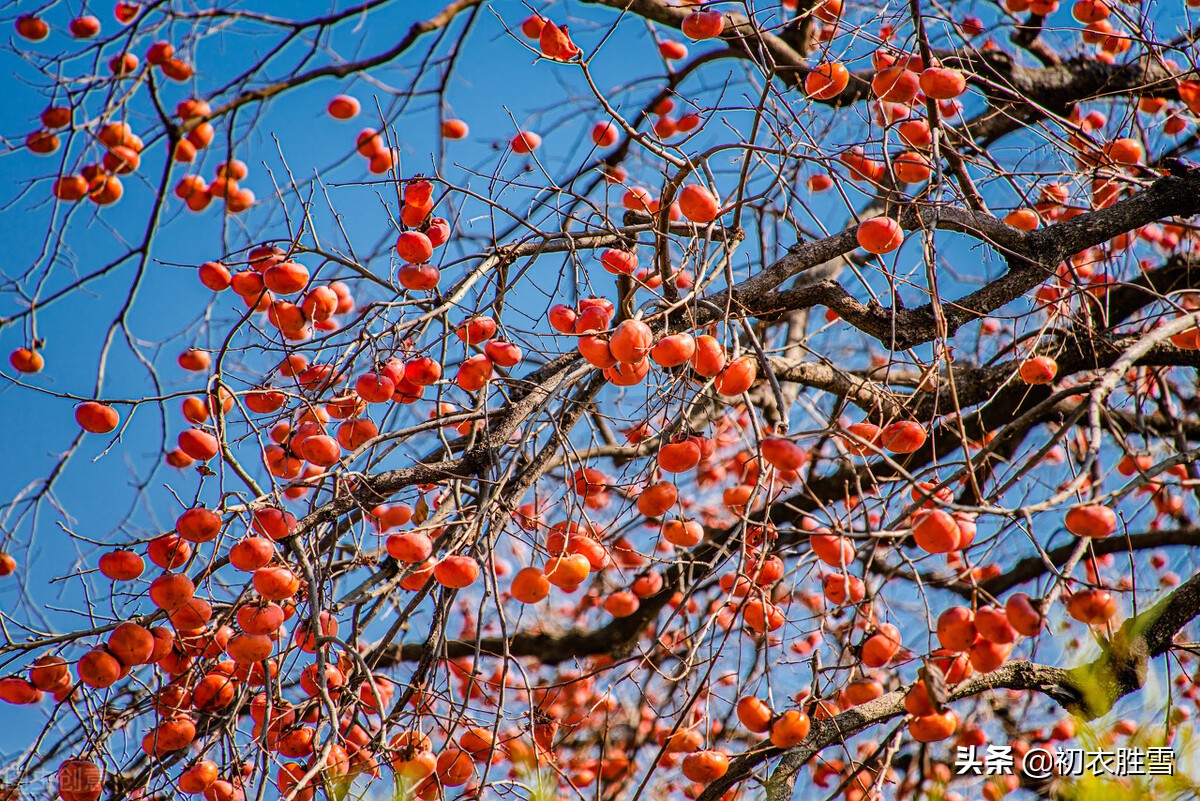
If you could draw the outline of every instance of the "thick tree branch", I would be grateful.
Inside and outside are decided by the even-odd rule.
[[[1008,662],[995,671],[967,680],[949,693],[948,700],[953,702],[999,689],[1040,692],[1065,708],[1090,720],[1106,713],[1118,699],[1140,689],[1145,680],[1149,660],[1166,652],[1179,632],[1200,613],[1200,574],[1181,585],[1159,604],[1127,621],[1106,648],[1103,656],[1088,665],[1068,670],[1021,660]],[[898,690],[843,712],[829,720],[814,720],[813,730],[805,742],[791,750],[802,755],[802,763],[819,751],[852,735],[904,714],[904,690]],[[707,786],[697,801],[717,801],[726,790],[747,778],[759,764],[784,752],[768,742],[733,761],[725,776]]]
[[[953,335],[961,326],[996,311],[1046,281],[1060,262],[1074,254],[1161,219],[1172,217],[1184,218],[1200,213],[1200,169],[1191,168],[1183,175],[1162,176],[1147,189],[1108,208],[1082,214],[1031,233],[1022,232],[984,214],[956,208],[907,207],[897,216],[907,230],[929,227],[968,234],[998,248],[1007,258],[1010,270],[982,288],[953,301],[941,301],[948,335]],[[792,310],[805,302],[816,302],[837,312],[846,321],[892,349],[907,349],[932,341],[939,332],[932,303],[910,309],[885,308],[873,301],[864,306],[838,284],[830,281],[800,289],[769,293],[787,279],[817,265],[852,251],[857,245],[854,228],[823,239],[793,246],[785,257],[730,290],[707,297],[714,308],[725,308],[728,294],[735,309],[746,309],[760,315]],[[1133,295],[1121,295],[1122,304],[1133,302]],[[1186,276],[1176,276],[1173,280],[1185,280]]]

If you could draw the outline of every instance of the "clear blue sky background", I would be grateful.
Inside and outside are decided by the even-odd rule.
[[[44,582],[63,574],[70,562],[91,569],[99,551],[78,547],[60,532],[59,522],[86,538],[117,543],[169,529],[178,510],[164,484],[169,482],[187,502],[197,480],[163,467],[142,497],[135,499],[132,485],[161,451],[160,417],[149,407],[140,410],[117,448],[100,457],[108,438],[88,437],[54,488],[70,518],[45,505],[37,521],[0,521],[0,546],[18,556],[24,579],[45,605],[77,610],[86,602],[78,581],[60,583],[49,597]],[[535,62],[533,54],[506,35],[492,10],[513,27],[529,14],[520,2],[506,0],[483,10],[447,96],[454,114],[472,126],[469,140],[449,143],[445,163],[482,171],[471,185],[483,190],[515,122],[531,124],[546,140],[539,154],[563,174],[564,165],[579,165],[591,146],[585,134],[599,116],[570,102],[587,90],[567,68]],[[334,187],[364,178],[364,163],[356,154],[345,159],[361,126],[378,124],[371,83],[325,79],[292,91],[260,116],[234,154],[250,163],[248,185],[261,199],[271,194],[271,171],[282,185],[284,161],[299,180],[320,171],[354,245],[365,252],[390,235],[390,224],[376,194],[389,195],[387,187]],[[216,205],[202,215],[189,214],[169,196],[163,229],[156,238],[146,276],[128,319],[143,354],[161,368],[164,392],[196,388],[197,380],[174,367],[175,356],[188,345],[216,347],[225,328],[207,329],[203,316],[212,295],[196,281],[195,264],[221,255],[222,215]],[[37,335],[45,338],[46,370],[28,383],[56,392],[92,397],[103,330],[122,302],[137,262],[133,261],[37,315]],[[75,433],[71,402],[11,385],[0,390],[0,429],[3,439],[0,497],[10,498],[50,470]],[[46,200],[56,158],[36,158],[19,149],[0,158],[6,205],[0,213],[0,269],[8,278],[23,273],[38,259],[53,208]],[[42,291],[42,296],[105,263],[141,234],[153,191],[140,177],[129,177],[124,200],[96,215],[87,203],[75,211],[60,257]],[[330,46],[345,58],[385,51],[415,21],[441,7],[441,2],[397,2],[357,24],[339,25]],[[32,66],[9,49],[0,52],[0,73],[7,76],[0,129],[17,147],[48,101]],[[601,87],[624,85],[658,69],[644,25],[630,18],[593,64]],[[195,93],[204,96],[249,61],[247,51],[265,52],[276,37],[225,35],[210,39],[194,56],[200,67]],[[438,123],[429,98],[415,98],[409,111],[392,121],[400,138],[403,175],[431,171]],[[145,371],[122,342],[113,349],[100,396],[120,399],[155,392]],[[994,258],[981,267],[979,250],[949,245],[941,255],[959,266],[961,278],[948,274],[942,292],[955,295],[1001,267]],[[586,48],[595,46],[614,13],[557,2],[546,9],[559,20],[586,15],[571,31]],[[0,751],[9,753],[25,745],[43,709],[0,709]],[[328,11],[327,3],[238,2],[236,7],[302,18]],[[325,103],[338,92],[355,94],[365,111],[355,121],[339,123],[326,116]],[[242,217],[249,230],[285,236],[278,213],[255,209]],[[375,75],[391,86],[403,87],[414,78],[412,53]],[[65,9],[56,8],[46,14],[56,33],[32,51],[50,54],[64,43]],[[726,62],[716,62],[701,81],[684,86],[687,95],[699,84],[712,88],[701,96],[714,100],[727,73]],[[27,320],[0,330],[0,352],[25,344],[32,333]],[[19,589],[10,581],[0,581],[0,608],[26,620],[29,609],[15,609]],[[156,177],[166,149],[159,143],[147,149],[139,176]],[[657,87],[652,81],[619,96],[625,112],[637,108]],[[211,179],[227,129],[221,124],[216,142],[198,170]],[[323,202],[317,201],[318,232],[342,246]],[[539,287],[557,281],[559,260],[549,259],[537,266]],[[226,293],[213,308],[214,321],[229,320],[237,300]],[[177,400],[166,405],[169,442],[182,429]],[[258,241],[239,229],[240,221],[230,226],[227,243],[237,249]],[[1018,137],[1006,141],[1004,157],[1034,149],[1035,140]],[[192,93],[186,86],[172,85],[163,93],[172,105]],[[48,612],[54,626],[72,625],[76,611]],[[149,126],[143,101],[130,121],[140,134]],[[275,79],[289,74],[295,62],[294,52],[268,74]],[[0,296],[0,315],[11,315],[18,307],[13,295]],[[846,214],[836,209],[822,220],[837,231]],[[515,304],[534,312],[547,306],[544,296]],[[828,141],[851,141],[856,133],[834,127]],[[106,7],[98,10],[107,32],[117,28]],[[502,172],[513,178],[525,160],[512,160]],[[714,127],[713,139],[730,140],[730,130]],[[489,222],[480,218],[470,230],[486,234]],[[748,119],[733,113],[724,121],[736,127]],[[852,45],[852,55],[862,57],[868,50],[862,42]],[[1174,15],[1164,15],[1162,25],[1173,28]],[[522,208],[518,194],[507,205]]]

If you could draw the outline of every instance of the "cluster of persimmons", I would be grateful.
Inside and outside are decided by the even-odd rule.
[[[314,527],[288,508],[328,481],[359,490],[353,474],[387,438],[390,411],[405,406],[432,420],[464,408],[440,401],[447,394],[500,402],[505,379],[527,356],[495,316],[465,313],[445,323],[444,338],[462,358],[414,342],[365,366],[304,344],[337,333],[361,308],[346,280],[314,278],[299,242],[278,242],[197,266],[197,281],[221,302],[229,299],[288,351],[253,387],[232,389],[207,350],[192,346],[178,356],[178,368],[204,381],[181,405],[182,428],[164,458],[175,469],[257,460],[278,490],[235,508],[228,496],[195,502],[176,516],[174,527],[137,546],[105,548],[93,566],[115,591],[139,598],[140,615],[93,630],[86,650],[69,658],[47,649],[0,683],[0,700],[13,704],[65,703],[133,681],[147,689],[141,749],[164,767],[177,791],[215,801],[241,801],[259,765],[245,757],[218,762],[212,743],[227,734],[220,720],[248,715],[253,743],[278,761],[272,776],[279,792],[302,801],[359,775],[391,772],[407,790],[426,800],[475,781],[490,764],[509,763],[514,776],[553,762],[563,727],[579,726],[596,708],[596,676],[564,672],[555,687],[526,693],[533,720],[528,732],[466,720],[460,727],[433,724],[435,700],[415,685],[396,698],[396,684],[364,662],[365,650],[338,637],[351,627],[343,611],[314,605],[319,574],[306,555]],[[593,296],[551,306],[545,318],[557,344],[623,390],[677,382],[729,408],[710,429],[657,435],[646,422],[625,432],[629,446],[646,446],[636,480],[624,480],[567,456],[556,486],[569,508],[634,510],[653,538],[646,548],[592,520],[557,519],[543,504],[524,502],[510,515],[515,532],[538,543],[520,566],[452,545],[455,520],[426,525],[439,500],[437,485],[421,485],[421,511],[397,500],[356,509],[378,541],[359,556],[372,570],[389,558],[406,599],[480,594],[494,577],[504,605],[549,609],[576,603],[600,625],[640,615],[654,599],[711,619],[755,646],[774,643],[794,616],[788,604],[798,597],[813,616],[856,608],[857,676],[823,699],[800,693],[784,703],[741,692],[729,706],[745,731],[784,750],[805,742],[816,720],[883,697],[886,683],[869,671],[896,669],[917,656],[896,624],[879,618],[860,566],[863,538],[805,517],[800,527],[817,565],[813,592],[792,594],[787,564],[771,551],[779,532],[754,515],[801,478],[813,455],[803,437],[759,426],[746,394],[763,381],[761,354],[723,340],[718,325],[667,330],[638,313],[619,314],[620,298]],[[952,115],[969,82],[965,72],[881,47],[869,86],[879,114],[890,116],[906,149],[884,162],[851,148],[837,158],[852,182],[923,185],[937,169],[925,103]],[[1020,642],[1043,632],[1049,609],[1023,592],[939,611],[928,665],[948,687],[1002,667]],[[55,153],[63,130],[94,139],[98,160],[58,175],[51,191],[58,201],[112,204],[125,194],[121,179],[140,168],[145,144],[128,122],[109,120],[77,126],[75,109],[51,104],[25,145],[36,154]],[[410,297],[432,302],[447,285],[434,256],[453,239],[454,222],[437,214],[439,182],[417,175],[397,179],[402,198],[394,247],[397,285]],[[912,487],[912,511],[894,534],[978,581],[998,574],[997,565],[966,568],[977,529],[974,515],[949,509],[953,489],[923,481]],[[678,768],[692,797],[728,772],[731,752],[712,741],[718,729],[701,715],[674,725],[650,716],[640,724],[662,746],[661,764]],[[1070,148],[1079,165],[1093,169],[1092,208],[1108,208],[1127,192],[1146,155],[1135,138],[1094,139],[1105,120],[1076,114]],[[744,523],[740,566],[721,574],[707,608],[667,584],[663,560],[707,545],[718,528]],[[929,446],[930,427],[912,419],[837,422],[829,447],[848,460],[904,458]],[[682,182],[668,199],[629,185],[621,202],[630,210],[666,213],[703,231],[733,209],[697,177]],[[209,181],[190,173],[174,184],[174,195],[196,213],[219,201],[230,215],[255,206],[245,162],[230,157]],[[978,737],[922,678],[906,691],[907,730],[918,743]],[[221,111],[202,98],[179,101],[165,141],[170,159],[188,166],[213,144]],[[612,246],[597,254],[600,268],[647,291],[692,288],[692,273],[644,267],[633,246]],[[146,69],[183,82],[193,74],[169,41],[155,41],[141,58],[127,50],[108,62],[111,81],[131,81]],[[109,778],[97,753],[79,753],[57,768],[62,801],[97,801]],[[1086,41],[1112,57],[1130,48],[1130,39],[1114,29],[1104,0],[1079,0],[1072,9]],[[566,27],[534,14],[519,28],[545,59],[568,63],[582,55]],[[1003,221],[1026,232],[1082,212],[1067,205],[1066,187],[1049,186],[1036,204],[1010,212]],[[1062,523],[1075,538],[1102,539],[1118,531],[1118,515],[1105,503],[1081,502],[1064,511]],[[1119,612],[1115,595],[1097,586],[1063,594],[1069,617],[1089,626],[1107,625]],[[519,696],[521,685],[500,668],[485,678],[470,659],[448,667],[468,697],[491,700],[499,687]],[[618,747],[601,757],[572,759],[568,772],[576,786],[630,775],[632,762]],[[848,66],[830,59],[815,65],[802,84],[809,100],[832,103],[851,85]],[[892,254],[906,239],[898,219],[883,214],[857,224],[856,241],[868,254]],[[78,427],[95,436],[121,434],[123,402],[90,400],[73,409]],[[351,144],[373,175],[392,173],[398,163],[385,131],[367,128]],[[697,7],[681,24],[693,43],[721,37],[727,17],[718,10]],[[698,112],[674,116],[668,99],[655,106],[654,134],[664,140],[702,125]],[[1030,386],[1054,383],[1059,365],[1043,353],[1021,361],[1018,376]],[[29,379],[47,366],[35,342],[11,352],[10,365]],[[331,119],[352,120],[362,112],[358,99],[339,93],[326,106]],[[823,0],[813,11],[829,37],[843,14],[841,0]],[[52,34],[42,18],[26,14],[16,24],[19,36],[36,43]],[[612,148],[623,129],[607,118],[590,128],[596,147]],[[1065,284],[1104,257],[1099,250],[1078,255],[1060,274]],[[521,129],[506,145],[517,156],[538,150],[541,135]],[[718,508],[699,513],[690,489],[698,485],[720,489]],[[100,21],[80,15],[66,31],[77,40],[99,35]],[[230,425],[239,412],[264,440],[233,441]],[[465,439],[484,429],[481,420],[469,417],[442,427]],[[128,25],[150,10],[124,1],[114,9],[119,24]],[[830,759],[813,766],[820,786],[848,768]],[[414,725],[381,735],[405,703],[413,708]],[[1046,0],[1008,0],[1009,11],[1053,12]],[[451,117],[440,126],[447,140],[468,137],[468,123]],[[820,630],[789,644],[792,653],[807,654],[822,643]],[[1135,236],[1179,242],[1185,231],[1168,225]],[[686,58],[687,46],[666,39],[657,45],[665,60]],[[1195,329],[1171,339],[1178,348],[1200,349]],[[849,798],[863,798],[871,784],[861,777],[844,789]],[[1200,109],[1199,85],[1180,87],[1187,106]],[[833,174],[810,177],[814,192],[835,186]],[[18,570],[13,557],[0,554],[0,577]],[[646,636],[662,645],[672,636],[650,627]],[[607,180],[623,184],[625,171],[610,165]],[[597,672],[613,665],[603,654],[590,663]],[[216,573],[238,593],[216,589]]]

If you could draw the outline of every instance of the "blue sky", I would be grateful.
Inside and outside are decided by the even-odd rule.
[[[545,137],[538,158],[555,177],[584,162],[592,146],[586,134],[598,117],[574,68],[542,62],[505,32],[499,20],[516,27],[529,11],[511,0],[483,9],[446,93],[450,110],[472,127],[469,140],[448,143],[443,160],[438,157],[437,116],[430,97],[415,97],[402,114],[391,116],[405,176],[442,170],[456,181],[486,196],[493,171],[514,179],[530,161],[502,154],[516,126],[527,126]],[[133,486],[161,450],[161,417],[152,407],[143,407],[111,452],[106,437],[87,437],[54,489],[68,516],[47,504],[37,519],[0,527],[0,546],[15,553],[31,588],[63,574],[74,560],[91,569],[99,551],[63,536],[59,523],[86,539],[113,544],[168,530],[178,509],[171,492],[190,503],[198,481],[163,466],[140,495]],[[377,125],[376,99],[387,110],[394,101],[369,81],[324,79],[290,92],[235,134],[235,155],[248,161],[251,176],[243,182],[261,198],[271,194],[274,181],[286,186],[287,170],[302,183],[318,173],[355,248],[365,253],[394,236],[385,203],[395,207],[395,192],[383,182],[361,185],[364,162],[351,151],[359,128]],[[163,393],[195,389],[198,381],[174,367],[175,356],[187,346],[217,347],[236,308],[228,292],[210,308],[211,294],[196,281],[195,264],[221,256],[224,220],[218,209],[192,216],[169,196],[161,231],[155,238],[144,280],[127,318],[137,351],[160,368]],[[37,315],[37,335],[45,339],[46,370],[28,383],[53,392],[92,398],[105,327],[123,303],[137,261],[132,261]],[[75,433],[70,400],[7,385],[0,392],[7,467],[0,471],[0,497],[10,498],[50,470]],[[153,193],[142,177],[127,180],[125,199],[96,216],[86,203],[75,211],[42,297],[110,260],[141,235]],[[0,237],[6,244],[0,267],[11,278],[38,262],[53,209],[45,200],[56,161],[16,150],[0,157],[7,198],[30,179],[36,182],[0,211]],[[626,87],[613,97],[626,114],[653,94],[657,83],[640,79],[661,69],[643,25],[632,19],[622,21],[622,37],[607,41],[592,65],[601,87]],[[328,45],[343,57],[354,58],[385,50],[415,21],[441,4],[403,1],[335,31]],[[18,143],[46,104],[32,66],[9,49],[0,51],[0,71],[13,77],[0,114],[0,131]],[[201,68],[195,91],[204,96],[274,41],[269,36],[226,34],[206,41],[192,57]],[[99,396],[124,399],[156,391],[129,345],[120,341],[110,354]],[[1002,265],[952,236],[939,254],[953,267],[941,287],[948,295],[965,291]],[[279,213],[256,208],[224,228],[224,243],[232,250],[287,233]],[[546,294],[562,277],[562,257],[535,262],[527,296],[513,299],[520,329],[548,304]],[[547,11],[560,20],[582,15],[571,31],[584,47],[595,47],[614,14],[574,4],[555,3]],[[85,600],[77,580],[58,584],[53,597],[36,590],[50,617],[56,627],[72,623]],[[425,41],[393,66],[374,74],[387,86],[431,89],[437,77],[412,72]],[[0,752],[21,747],[43,711],[5,709]],[[704,103],[716,101],[737,62],[720,62],[684,88]],[[713,122],[701,144],[731,141],[750,124],[748,112],[732,112]],[[324,114],[327,100],[337,93],[353,93],[365,108],[357,120],[339,123]],[[996,153],[1005,159],[1054,159],[1030,138],[1014,136]],[[321,239],[343,248],[339,229],[318,190],[313,217]],[[487,238],[494,225],[482,204],[468,205],[460,220],[466,233]],[[838,230],[848,216],[831,194],[812,204],[830,230]],[[32,333],[28,319],[0,330],[0,351],[25,344]],[[49,54],[63,42],[64,8],[46,13],[57,33],[31,50]],[[160,142],[149,148],[139,175],[152,179],[161,171],[164,149]],[[16,609],[17,587],[0,581],[0,609],[24,618],[30,610]],[[529,193],[516,187],[501,194],[501,201],[518,216],[528,207]],[[129,119],[138,133],[149,127],[150,111],[144,97],[133,104]],[[821,143],[851,143],[862,131],[852,126],[833,126]],[[267,75],[270,80],[292,74],[300,51],[292,48]],[[182,429],[177,399],[165,403],[168,442]],[[288,15],[299,18],[327,11],[324,3],[286,3]],[[281,2],[239,3],[239,9],[281,13]],[[170,105],[188,96],[190,88],[172,84],[163,94]],[[739,163],[717,162],[727,192]],[[209,152],[197,170],[210,178],[221,153]],[[19,308],[13,295],[0,296],[0,315],[11,315]],[[632,165],[635,180],[661,180],[653,171]],[[754,270],[759,255],[751,247],[738,269]],[[866,270],[867,282],[879,291],[887,286],[877,273]],[[867,42],[846,45],[858,59],[868,52]],[[902,251],[907,263],[917,263],[915,242]],[[901,289],[909,303],[920,303],[920,292]],[[379,257],[370,266],[385,275],[388,260]],[[725,102],[751,104],[750,89],[744,98],[725,96]],[[544,180],[535,169],[524,177],[531,184]],[[220,126],[217,142],[224,142],[229,129]],[[862,348],[842,354],[861,360]],[[607,202],[619,203],[619,191],[612,190]],[[105,15],[105,32],[117,26]],[[602,274],[596,286],[609,288]]]

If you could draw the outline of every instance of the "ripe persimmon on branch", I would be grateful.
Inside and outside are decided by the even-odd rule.
[[[10,11],[5,270],[0,332],[11,355],[4,376],[8,491],[0,513],[0,801],[54,794],[64,801],[198,796],[210,801],[387,794],[400,799],[955,798],[1195,795],[1197,679],[1200,304],[1198,78],[1190,6],[1033,0],[949,7],[917,0],[891,7],[834,0],[459,0],[217,5],[159,0],[86,9],[53,0]],[[1034,771],[1035,757],[1094,749],[1154,753],[1155,771]],[[1014,762],[969,770],[987,746],[1008,746]]]

